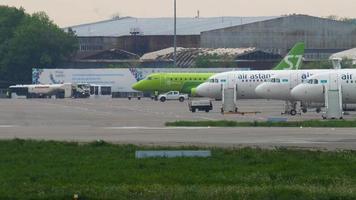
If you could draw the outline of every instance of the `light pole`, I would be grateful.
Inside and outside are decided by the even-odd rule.
[[[177,43],[176,28],[176,0],[174,0],[174,67],[176,67],[177,61]]]

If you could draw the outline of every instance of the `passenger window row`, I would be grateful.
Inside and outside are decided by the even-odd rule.
[[[251,80],[242,80],[242,82],[267,82],[267,80],[265,79],[253,79],[255,80],[249,79]]]
[[[182,80],[180,81],[185,80],[196,80],[203,81],[207,79],[201,78],[170,78],[171,81],[176,80],[174,81]]]
[[[352,80],[346,80],[346,83],[356,83],[356,81]]]

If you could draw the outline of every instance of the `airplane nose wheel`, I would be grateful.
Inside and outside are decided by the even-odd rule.
[[[286,114],[284,115],[289,115],[294,116],[298,114],[296,107],[297,107],[297,103],[295,102],[286,101],[285,106],[285,110],[282,114],[281,112],[282,115]]]
[[[297,111],[293,109],[293,110],[290,111],[290,115],[293,116],[295,116],[297,113]]]

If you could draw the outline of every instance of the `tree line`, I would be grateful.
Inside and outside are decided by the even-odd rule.
[[[66,32],[53,23],[44,12],[39,12],[32,14],[26,13],[24,9],[5,6],[0,6],[0,79],[2,83],[17,84],[31,83],[32,79],[32,68],[54,68],[65,61],[71,58],[78,48],[78,42],[74,32],[70,31]]]

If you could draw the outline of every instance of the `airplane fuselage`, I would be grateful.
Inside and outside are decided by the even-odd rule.
[[[269,82],[271,78],[276,76],[283,75],[288,75],[290,78],[283,79],[284,83],[288,89],[288,96],[290,92],[290,88],[296,86],[304,80],[313,75],[319,73],[326,72],[329,70],[264,70],[262,71],[236,71],[220,73],[213,76],[208,79],[208,81],[202,84],[197,87],[196,91],[198,95],[217,99],[221,98],[222,94],[222,87],[234,87],[236,84],[237,92],[237,99],[261,99],[266,98],[256,93],[256,88],[261,84]]]
[[[309,101],[321,103],[325,103],[325,93],[327,89],[332,87],[336,88],[340,85],[342,96],[342,102],[346,104],[352,104],[356,103],[356,69],[345,69],[343,70],[334,70],[329,72],[318,74],[312,76],[304,83],[298,85],[291,90],[291,96],[296,99],[302,101]],[[333,84],[333,86],[330,85]]]
[[[157,73],[149,75],[146,79],[140,81],[132,86],[132,88],[139,91],[148,92],[153,92],[158,91],[156,92],[162,93],[170,91],[178,91],[184,93],[191,94],[192,90],[205,81],[214,74],[212,73]]]

